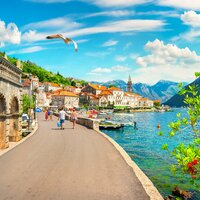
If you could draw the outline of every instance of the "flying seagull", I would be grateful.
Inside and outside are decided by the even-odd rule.
[[[62,34],[55,34],[45,37],[48,39],[52,39],[59,38],[63,39],[66,44],[69,44],[71,41],[74,45],[75,51],[78,51],[78,46],[76,42],[69,38],[64,37]]]

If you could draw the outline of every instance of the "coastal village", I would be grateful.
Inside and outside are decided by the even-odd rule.
[[[89,83],[84,86],[79,85],[73,86],[65,86],[49,82],[40,83],[38,77],[28,74],[28,78],[22,79],[22,66],[20,61],[17,61],[16,66],[10,62],[5,54],[4,57],[0,56],[0,129],[0,149],[9,149],[10,146],[19,144],[25,135],[22,134],[22,117],[24,113],[22,113],[22,96],[26,95],[31,98],[35,97],[34,104],[34,111],[29,113],[28,114],[32,121],[32,130],[27,130],[33,133],[37,132],[38,139],[37,144],[41,142],[45,142],[42,146],[46,144],[45,140],[52,141],[50,132],[56,132],[55,126],[53,120],[46,126],[44,118],[41,114],[36,117],[36,109],[58,109],[64,106],[66,110],[88,106],[88,108],[93,108],[97,106],[105,108],[111,106],[114,108],[128,107],[132,109],[140,109],[151,108],[156,104],[160,104],[160,100],[150,100],[132,92],[132,83],[130,75],[127,84],[127,88],[128,92],[125,92],[119,88],[113,86],[108,88],[104,86]],[[76,129],[76,133],[84,132],[84,137],[88,137],[88,128],[93,129],[94,133],[99,132],[104,137],[108,139],[112,145],[114,145],[126,162],[133,169],[134,173],[139,174],[138,179],[136,177],[132,177],[133,174],[128,170],[124,168],[123,171],[127,173],[125,176],[132,183],[127,186],[131,188],[126,193],[131,200],[134,195],[138,199],[144,200],[145,199],[157,199],[161,200],[163,198],[152,183],[138,167],[133,164],[128,155],[118,147],[114,141],[99,131],[99,123],[89,118],[83,119],[79,119],[79,125]],[[86,143],[80,143],[87,151],[87,157],[94,151],[94,147],[92,149],[87,149],[92,139],[92,143],[101,143],[101,139],[99,140],[88,138]],[[113,188],[115,192],[124,191],[121,189],[125,184],[119,176],[117,181],[120,181],[120,190],[116,187]],[[88,176],[85,173],[86,168],[91,165],[90,160],[80,172],[83,177]],[[71,189],[79,187],[82,191],[82,184],[79,183],[69,189],[67,196],[71,197]],[[78,157],[73,159],[76,159],[80,160],[80,157],[84,157],[83,152],[80,147],[78,150]],[[144,189],[144,188],[137,184],[139,179],[143,186],[148,183],[148,187]],[[71,138],[70,144],[67,145],[76,148],[76,143],[71,144],[71,142],[76,140]],[[117,168],[112,176],[116,176],[116,174],[120,174],[121,170]],[[66,138],[70,133],[73,137],[74,132],[68,129],[68,134],[64,134]],[[94,191],[93,184],[89,184],[89,191]],[[95,159],[99,157],[94,156],[94,164],[100,161]],[[80,192],[78,198],[82,199],[83,192]],[[124,161],[118,159],[117,166]],[[103,149],[106,150],[105,144],[97,144],[101,146],[104,145]],[[30,145],[31,151],[28,152],[33,152],[34,147]],[[105,173],[100,175],[106,179]],[[116,150],[112,157],[116,156],[117,151]],[[59,147],[61,141],[57,138],[58,142]],[[38,132],[38,121],[40,125],[40,128]],[[108,157],[106,163],[110,161],[110,157]],[[100,154],[98,152],[93,153],[93,155]],[[114,169],[110,166],[107,170]],[[70,178],[74,178],[74,173],[70,173],[73,177]],[[135,192],[131,189],[137,188]],[[104,158],[106,154],[101,154]],[[82,128],[80,124],[86,127]],[[6,152],[2,151],[0,155]],[[40,134],[43,138],[41,141]],[[51,130],[47,127],[51,126]],[[34,173],[38,173],[37,169]],[[105,184],[109,184],[108,180]],[[11,194],[15,196],[15,192]],[[66,193],[62,194],[66,197]],[[69,177],[69,174],[64,175]],[[141,192],[138,193],[138,188]],[[5,174],[6,177],[10,175]],[[180,192],[182,190],[176,189]],[[94,169],[98,170],[99,167]],[[110,148],[108,151],[112,151]],[[71,185],[71,182],[67,183]],[[38,199],[44,199],[43,197]],[[3,195],[5,196],[9,193]]]
[[[79,83],[75,86],[65,86],[49,82],[40,83],[38,77],[29,74],[28,78],[23,79],[21,78],[22,72],[22,67],[20,61],[18,61],[16,66],[9,62],[7,57],[5,54],[4,57],[0,57],[1,71],[1,107],[1,124],[0,128],[2,135],[0,143],[0,148],[7,148],[9,141],[19,141],[22,128],[21,123],[22,96],[26,95],[30,97],[35,96],[35,103],[34,107],[42,110],[47,109],[57,110],[64,106],[67,109],[78,108],[86,106],[89,108],[95,108],[96,106],[105,108],[111,106],[114,108],[122,108],[127,107],[133,109],[148,108],[152,108],[155,102],[160,103],[160,100],[150,100],[132,92],[132,81],[130,75],[127,84],[127,92],[125,92],[119,88],[113,87],[108,88],[104,86],[89,83],[82,87]],[[36,120],[34,115],[35,113],[33,110],[32,113],[27,113],[31,118]],[[3,89],[9,85],[8,89],[13,90],[9,92]],[[14,117],[8,117],[8,115],[12,116]],[[5,128],[11,126],[12,128]]]
[[[85,105],[91,107],[91,108],[97,106],[102,107],[106,107],[111,105],[116,108],[118,107],[143,108],[150,108],[154,106],[154,102],[161,102],[158,100],[152,100],[141,96],[132,92],[132,83],[130,75],[127,85],[128,92],[125,92],[119,88],[113,87],[108,88],[104,86],[88,83],[85,87],[78,84],[75,86],[64,86],[57,84],[49,82],[45,82],[43,83],[39,82],[38,77],[31,77],[31,79],[26,79],[22,80],[23,94],[32,94],[33,90],[37,90],[36,96],[37,106],[41,108],[50,107],[59,108],[63,106],[67,109],[74,108],[78,108]]]
[[[200,200],[200,74],[199,70],[200,60],[200,50],[198,42],[200,38],[200,1],[160,0],[156,1],[122,0],[109,1],[103,0],[14,0],[16,1],[1,1],[0,29],[0,200],[179,200]]]

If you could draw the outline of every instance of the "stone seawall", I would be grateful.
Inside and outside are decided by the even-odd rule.
[[[89,128],[92,129],[99,131],[99,120],[95,119],[86,118],[82,117],[78,117],[77,124],[79,124]],[[66,116],[66,120],[70,120],[68,116]],[[58,117],[58,114],[54,113],[54,115]]]

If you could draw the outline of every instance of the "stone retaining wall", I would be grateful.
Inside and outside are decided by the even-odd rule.
[[[78,124],[82,125],[91,129],[98,130],[99,130],[99,120],[95,119],[86,118],[82,117],[78,117],[77,124]],[[70,117],[66,116],[66,120],[69,120],[69,118]],[[58,117],[58,114],[56,113],[53,114]]]

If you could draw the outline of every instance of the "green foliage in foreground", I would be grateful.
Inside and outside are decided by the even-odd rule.
[[[199,135],[200,131],[199,129],[200,123],[200,96],[198,93],[198,86],[194,85],[190,85],[187,89],[182,87],[182,83],[178,86],[181,88],[180,95],[184,95],[184,102],[188,107],[188,117],[186,118],[181,116],[181,113],[177,114],[177,121],[169,123],[169,127],[172,129],[169,133],[169,137],[173,137],[174,135],[179,134],[186,128],[191,127],[191,131],[190,133],[194,139],[193,139],[191,143],[187,145],[182,143],[176,146],[171,152],[168,147],[168,144],[164,144],[161,149],[168,151],[172,157],[174,157],[176,161],[176,164],[171,166],[171,170],[174,174],[178,171],[185,175],[190,177],[190,183],[194,184],[200,191],[200,139]],[[195,73],[196,77],[200,76],[200,73]],[[163,134],[162,132],[159,132],[159,136]]]
[[[82,85],[86,85],[86,82],[83,80],[75,80],[72,78],[66,78],[59,73],[60,72],[54,73],[46,70],[34,63],[30,61],[21,61],[23,68],[22,67],[23,74],[22,78],[26,78],[28,74],[30,74],[34,75],[38,77],[40,82],[50,82],[54,83],[61,84],[64,86],[69,85],[76,85],[76,83],[80,83]],[[15,65],[16,65],[17,61],[17,58],[8,57],[8,60]],[[0,52],[0,55],[3,56],[4,56],[5,53]]]
[[[23,113],[28,113],[28,109],[30,108],[34,108],[34,101],[33,97],[32,99],[27,95],[23,95],[22,98],[22,107]]]

